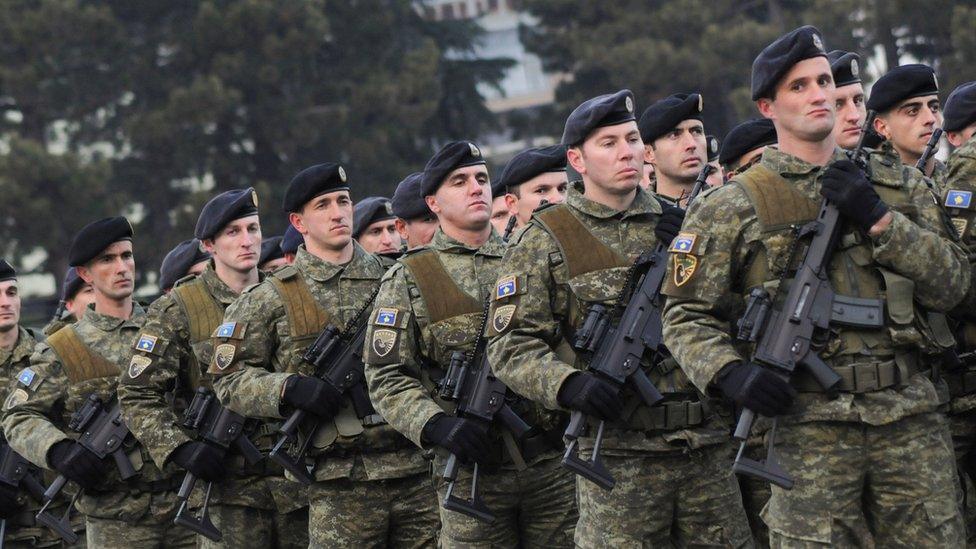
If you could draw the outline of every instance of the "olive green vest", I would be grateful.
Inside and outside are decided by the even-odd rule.
[[[200,383],[205,365],[209,364],[213,350],[212,335],[223,319],[224,308],[209,292],[205,282],[198,277],[177,286],[170,293],[179,305],[188,321],[189,333],[189,341],[192,351],[189,361],[190,365],[189,371],[191,388],[195,389]]]

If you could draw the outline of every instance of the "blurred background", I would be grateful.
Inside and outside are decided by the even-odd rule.
[[[495,176],[516,151],[557,141],[567,113],[585,98],[627,87],[635,92],[638,110],[671,93],[698,91],[704,95],[706,132],[721,138],[734,124],[756,115],[748,93],[752,58],[773,38],[801,24],[813,24],[823,31],[827,48],[859,51],[867,87],[890,67],[912,61],[935,66],[944,99],[955,85],[976,78],[976,0],[166,0],[0,0],[0,254],[20,270],[26,323],[45,322],[55,306],[72,234],[86,223],[103,216],[125,214],[133,223],[140,292],[155,293],[156,269],[169,248],[191,236],[200,205],[216,192],[246,185],[257,188],[265,236],[281,234],[287,221],[279,206],[285,186],[298,169],[323,161],[341,161],[349,175],[354,199],[390,194],[403,176],[420,168],[441,143],[468,138],[481,144]]]

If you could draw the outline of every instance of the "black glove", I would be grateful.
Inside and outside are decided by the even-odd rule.
[[[764,416],[773,417],[787,413],[791,407],[796,396],[796,391],[788,382],[781,377],[758,365],[751,363],[734,362],[723,367],[719,372],[716,378],[716,384],[725,396],[737,404]]]
[[[18,500],[18,489],[0,481],[0,519],[7,519],[15,515],[22,509],[22,505]]]
[[[867,231],[887,213],[888,209],[862,171],[852,162],[848,160],[842,160],[833,163],[826,168],[821,179],[821,195],[836,205],[842,215],[858,227]]]
[[[48,460],[52,467],[68,479],[74,481],[86,489],[90,489],[98,485],[106,477],[106,467],[104,462],[95,454],[76,442],[68,440],[57,442],[49,451]]]
[[[227,471],[224,460],[225,452],[219,448],[204,442],[193,441],[182,444],[171,454],[170,460],[202,480],[212,482],[224,479]]]
[[[295,408],[302,409],[323,419],[334,417],[342,405],[342,394],[329,384],[317,378],[299,375],[294,375],[287,380],[282,398],[283,402]]]
[[[474,421],[440,414],[431,419],[424,427],[422,433],[422,438],[432,444],[446,449],[457,456],[462,462],[474,461],[481,462],[488,456],[490,449],[486,428]]]
[[[663,211],[654,230],[655,235],[660,242],[667,246],[679,232],[685,216],[685,210],[662,202],[661,203]]]
[[[572,375],[564,382],[557,395],[557,401],[564,407],[582,411],[585,415],[594,417],[604,420],[614,420],[619,418],[622,411],[621,400],[617,390],[610,384],[587,372],[579,372]]]

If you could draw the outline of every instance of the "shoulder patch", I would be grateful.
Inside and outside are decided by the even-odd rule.
[[[392,327],[397,325],[397,321],[399,313],[399,310],[394,308],[377,308],[374,319],[374,324],[380,326],[388,326]]]
[[[669,251],[681,253],[690,253],[693,249],[698,235],[687,232],[680,232],[673,240]]]
[[[220,325],[216,330],[214,334],[215,337],[219,337],[228,338],[232,336],[236,328],[236,322],[228,322]]]
[[[30,367],[25,367],[17,376],[17,378],[20,383],[25,386],[30,387],[35,378],[36,374]]]
[[[225,343],[216,346],[214,350],[213,363],[219,371],[224,371],[233,363],[236,353],[236,345]]]
[[[152,363],[152,359],[142,355],[134,355],[130,361],[127,372],[129,377],[134,379],[140,376]]]
[[[374,331],[371,340],[371,348],[376,357],[385,358],[394,349],[398,334],[396,331],[385,329],[379,329]]]
[[[11,391],[4,403],[3,408],[4,410],[8,410],[16,406],[25,402],[29,399],[29,394],[23,389],[18,387]]]
[[[971,191],[955,190],[948,190],[945,199],[945,206],[950,208],[967,209],[970,207],[973,193]]]
[[[159,337],[148,334],[142,334],[135,345],[135,349],[147,353],[152,353],[155,349]]]
[[[689,282],[697,271],[698,263],[698,258],[691,254],[682,253],[671,255],[673,263],[672,266],[673,280],[676,287],[680,287]]]
[[[496,283],[495,296],[496,300],[515,295],[518,291],[518,283],[516,275],[507,275],[500,278]]]

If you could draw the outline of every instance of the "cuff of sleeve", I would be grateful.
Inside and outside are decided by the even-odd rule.
[[[36,456],[32,456],[24,455],[25,458],[42,467],[47,469],[54,470],[53,466],[48,459],[51,448],[58,443],[65,440],[72,441],[73,439],[64,433],[52,427],[50,433],[45,433],[40,437],[36,448],[40,449],[40,455]]]
[[[704,394],[715,394],[709,392],[716,377],[719,371],[727,365],[733,362],[739,362],[744,361],[743,357],[733,351],[726,351],[709,357],[708,364],[689,372],[689,377],[693,384]]]
[[[178,429],[172,429],[173,435],[170,442],[148,450],[151,457],[159,469],[163,469],[169,462],[176,449],[185,444],[192,441],[191,439]]]
[[[284,418],[282,411],[283,402],[282,398],[285,384],[287,380],[295,375],[294,373],[270,373],[268,380],[273,398],[268,400],[269,405],[267,409],[259,404],[252,414],[244,414],[253,417],[261,417]],[[255,401],[260,403],[265,401]]]
[[[547,408],[553,410],[568,410],[559,404],[557,396],[565,381],[572,375],[580,371],[564,363],[552,363],[543,370],[542,380],[542,384],[544,398],[542,404]]]
[[[893,248],[899,250],[911,249],[907,244],[908,235],[914,226],[903,214],[892,209],[888,209],[892,216],[892,220],[888,227],[877,236],[871,237],[873,242],[876,256],[883,256],[889,249]]]
[[[433,401],[428,402],[430,403],[425,403],[415,416],[415,419],[410,422],[403,434],[420,448],[429,448],[429,445],[424,445],[422,441],[422,432],[424,427],[436,415],[445,413],[443,409]]]

